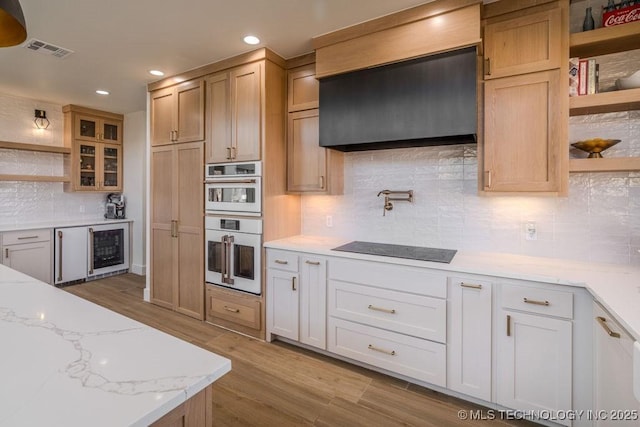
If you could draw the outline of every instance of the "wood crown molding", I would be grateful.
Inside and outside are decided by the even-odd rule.
[[[505,0],[483,5],[483,19],[491,18],[497,16],[509,13],[521,11],[525,9],[542,5],[549,3],[558,3],[558,1],[563,1],[568,4],[570,0],[512,0],[506,1]]]
[[[281,57],[267,48],[261,48],[256,50],[225,59],[209,64],[154,82],[148,84],[147,88],[149,92],[168,87],[190,80],[202,77],[241,65],[262,60],[267,60],[274,63],[282,68],[286,68],[286,61]]]
[[[482,3],[482,0],[437,0],[435,1],[397,12],[377,18],[336,31],[312,38],[313,48],[317,49],[363,36],[425,19],[466,7]]]
[[[77,113],[93,115],[117,120],[124,120],[124,115],[122,114],[109,112],[76,105],[69,104],[62,107],[63,113],[73,112]]]

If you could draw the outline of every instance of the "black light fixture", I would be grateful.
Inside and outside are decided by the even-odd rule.
[[[0,47],[7,47],[17,45],[26,40],[27,34],[24,16],[20,4],[18,0],[0,0]]]
[[[34,122],[37,128],[40,129],[46,129],[49,127],[50,123],[46,116],[46,111],[44,110],[40,110],[36,109],[35,111],[35,115]]]

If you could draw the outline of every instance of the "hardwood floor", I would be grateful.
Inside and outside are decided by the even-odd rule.
[[[228,358],[232,360],[232,371],[214,384],[215,426],[434,426],[536,426],[528,421],[500,419],[499,412],[492,413],[487,409],[407,382],[281,342],[268,343],[246,337],[142,301],[145,278],[130,273],[62,288],[64,290]],[[464,420],[457,416],[459,412],[481,414],[488,418],[492,415],[498,419]]]

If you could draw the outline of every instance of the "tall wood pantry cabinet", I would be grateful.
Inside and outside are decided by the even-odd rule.
[[[123,190],[122,171],[123,115],[114,113],[96,110],[74,105],[67,105],[63,107],[64,119],[64,146],[71,148],[71,163],[67,167],[71,182],[65,184],[65,191],[106,192],[119,192]]]
[[[528,7],[532,2],[518,0],[491,3],[484,6],[484,104],[483,108],[484,120],[483,167],[480,179],[482,190],[486,192],[511,192],[565,195],[568,189],[568,151],[566,147],[568,132],[568,96],[563,96],[567,85],[565,77],[568,71],[568,2],[556,0],[540,2],[534,7]]]
[[[151,222],[150,226],[151,256],[150,268],[151,302],[174,310],[198,319],[204,319],[204,226],[203,222],[204,196],[203,184],[204,174],[204,81],[200,78],[173,86],[161,88],[150,93],[151,140],[150,175]]]

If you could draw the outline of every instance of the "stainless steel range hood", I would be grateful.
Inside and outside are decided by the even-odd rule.
[[[357,151],[418,146],[459,144],[476,142],[477,122],[477,101],[476,48],[472,47],[389,65],[332,76],[320,80],[320,146],[345,151]]]

